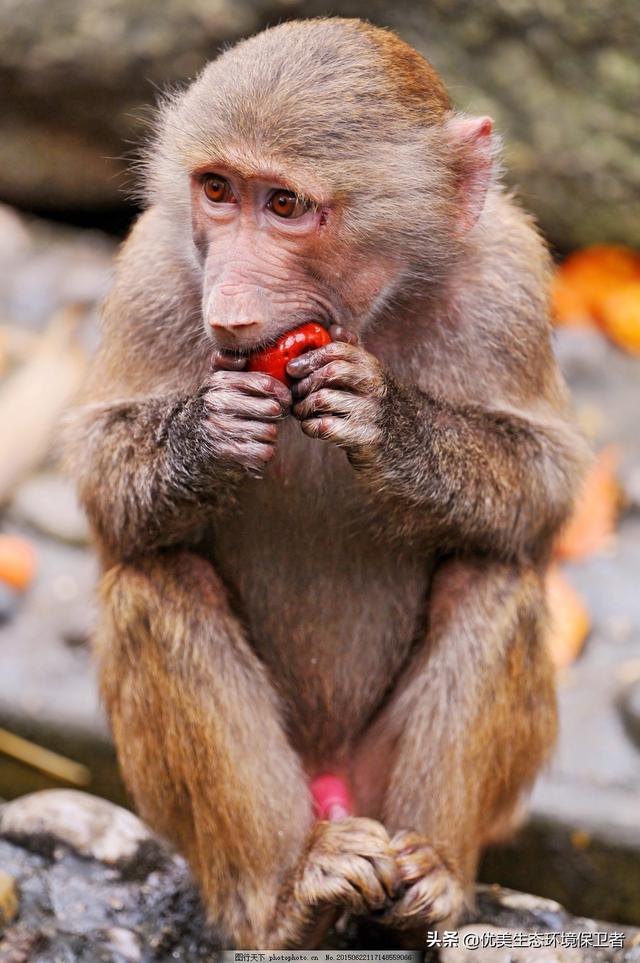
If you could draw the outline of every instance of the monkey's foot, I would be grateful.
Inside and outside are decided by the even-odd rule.
[[[350,817],[337,822],[318,822],[313,831],[304,867],[295,887],[295,896],[300,903],[313,907],[339,906],[356,915],[382,911],[391,905],[397,891],[398,869],[387,832],[379,822],[368,818]]]
[[[463,889],[453,870],[438,853],[426,838],[414,832],[403,831],[394,835],[390,845],[399,872],[398,889],[399,895],[395,902],[381,914],[376,914],[376,920],[386,926],[398,929],[410,929],[435,924],[451,917],[456,918],[462,907],[464,896]]]

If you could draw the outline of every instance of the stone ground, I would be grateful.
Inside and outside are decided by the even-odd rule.
[[[206,923],[184,861],[167,850],[133,815],[104,800],[75,791],[53,790],[20,798],[0,808],[0,959],[5,963],[179,963],[197,963],[214,960],[221,947],[218,935]],[[495,887],[478,887],[475,911],[462,921],[454,944],[440,948],[440,963],[638,963],[640,959],[640,930],[572,916],[559,903]],[[353,921],[342,921],[325,941],[324,949],[387,949],[379,934]],[[525,946],[528,939],[535,939],[534,947]]]
[[[574,394],[578,414],[596,447],[613,440],[622,446],[621,477],[629,503],[611,548],[579,564],[565,565],[565,572],[587,602],[594,626],[582,656],[559,677],[561,736],[555,760],[532,794],[532,819],[514,843],[493,851],[484,862],[483,878],[555,898],[576,913],[640,925],[640,641],[640,436],[637,425],[640,390],[640,362],[620,353],[597,334],[559,331],[556,349]],[[48,469],[20,489],[1,520],[1,531],[25,533],[37,548],[39,571],[35,583],[24,600],[0,597],[0,621],[4,605],[6,620],[0,627],[0,725],[89,766],[92,792],[123,801],[106,726],[97,701],[94,674],[86,642],[91,620],[95,569],[69,489]],[[71,300],[92,302],[106,289],[114,243],[101,235],[19,222],[10,210],[0,208],[0,321],[16,322],[30,330],[39,330],[57,307]],[[0,755],[0,795],[9,798],[34,789],[56,786],[55,780]],[[90,309],[85,334],[87,345],[95,340],[95,318]]]

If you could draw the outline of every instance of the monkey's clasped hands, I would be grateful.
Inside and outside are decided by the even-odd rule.
[[[306,435],[335,443],[361,464],[377,449],[383,437],[381,405],[387,391],[387,379],[379,360],[359,345],[357,336],[340,325],[331,325],[332,343],[307,353],[289,362],[286,372],[297,379],[291,390],[270,375],[243,370],[247,359],[222,352],[215,353],[209,390],[205,393],[213,452],[219,460],[242,467],[254,475],[260,475],[275,453],[279,425],[290,412],[299,420]]]

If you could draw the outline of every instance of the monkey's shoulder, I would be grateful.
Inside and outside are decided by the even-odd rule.
[[[460,399],[495,402],[542,398],[555,392],[557,370],[552,351],[549,294],[551,263],[548,250],[531,217],[508,195],[500,192],[491,197],[484,215],[466,246],[465,254],[449,278],[444,296],[433,317],[425,321],[423,351],[431,377],[436,376],[445,390],[459,389]]]
[[[115,360],[123,382],[139,381],[142,376],[144,388],[148,391],[155,381],[166,386],[173,380],[183,388],[200,383],[210,355],[210,346],[201,322],[201,298],[195,266],[184,252],[189,250],[189,244],[181,246],[168,217],[159,208],[149,208],[136,220],[117,257],[113,281],[102,310],[102,349],[104,356],[117,355]]]

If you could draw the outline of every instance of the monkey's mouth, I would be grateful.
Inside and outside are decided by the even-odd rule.
[[[247,360],[250,356],[263,351],[269,350],[290,333],[310,322],[316,323],[328,331],[331,325],[337,323],[333,317],[326,316],[322,317],[309,315],[304,317],[300,317],[288,327],[265,337],[249,345],[238,345],[234,346],[220,345],[219,350],[230,357],[237,359]]]

